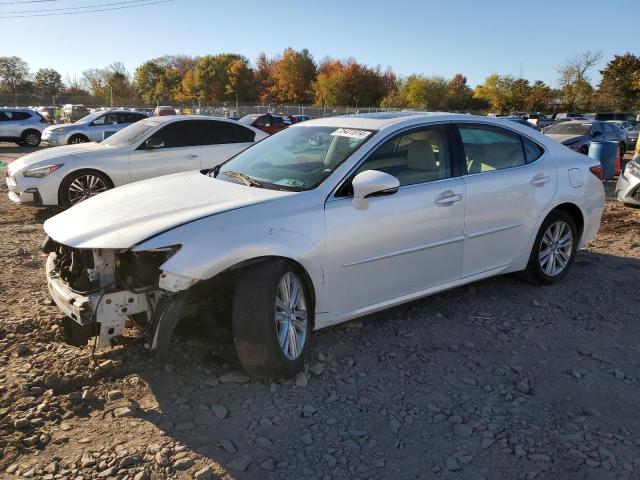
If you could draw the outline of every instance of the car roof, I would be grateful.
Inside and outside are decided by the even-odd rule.
[[[143,121],[159,124],[168,123],[181,120],[209,120],[224,121],[232,123],[239,123],[238,121],[222,117],[202,115],[168,115],[170,116],[165,116],[149,117]]]
[[[352,114],[340,116],[311,119],[304,122],[301,126],[330,126],[350,128],[362,128],[374,130],[379,130],[392,125],[410,120],[415,120],[417,124],[420,119],[439,120],[450,120],[470,117],[469,115],[444,112],[401,111],[403,112],[386,112],[364,113]],[[488,117],[474,117],[486,119]]]
[[[9,111],[28,112],[36,112],[33,108],[19,107],[14,107],[16,108],[10,107],[0,107],[0,111]]]

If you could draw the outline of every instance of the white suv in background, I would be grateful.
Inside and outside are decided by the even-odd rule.
[[[42,133],[48,125],[47,120],[37,112],[30,109],[20,108],[0,108],[0,141],[7,141],[14,142],[21,146],[35,147],[40,144]]]
[[[87,115],[81,119],[71,124],[53,125],[46,128],[42,136],[42,140],[51,146],[55,146],[91,142],[100,142],[109,136],[138,121],[149,117],[145,113],[122,110],[108,110]]]

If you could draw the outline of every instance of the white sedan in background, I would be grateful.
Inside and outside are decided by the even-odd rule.
[[[109,189],[148,178],[179,172],[214,167],[256,142],[268,136],[264,132],[237,122],[220,118],[199,116],[169,116],[149,118],[135,123],[99,143],[84,143],[47,149],[28,154],[9,164],[6,179],[10,199],[16,203],[38,206],[57,206],[68,207]]]
[[[551,285],[568,272],[578,248],[585,246],[599,229],[604,203],[600,164],[525,126],[512,122],[468,115],[399,113],[322,118],[298,123],[254,145],[212,171],[194,171],[139,182],[103,194],[45,221],[48,283],[54,301],[66,315],[71,338],[80,343],[97,334],[96,345],[108,346],[123,332],[126,317],[133,314],[140,325],[146,323],[147,345],[161,357],[168,352],[170,338],[188,299],[212,298],[207,307],[230,308],[235,347],[242,365],[253,375],[275,377],[291,375],[303,368],[312,331],[474,281],[509,272],[521,272],[537,283]]]

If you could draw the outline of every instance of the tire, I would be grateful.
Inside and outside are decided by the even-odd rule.
[[[81,170],[72,173],[63,179],[60,185],[59,192],[59,204],[66,209],[80,202],[114,187],[113,184],[107,176],[100,172],[92,170]]]
[[[290,377],[302,370],[309,349],[310,335],[313,330],[314,320],[313,309],[308,288],[301,273],[285,261],[280,260],[253,265],[242,271],[235,288],[232,311],[232,327],[236,351],[242,365],[249,374],[256,377],[271,378]],[[296,323],[292,322],[294,315],[290,309],[291,303],[285,304],[286,297],[285,285],[289,285],[289,293],[297,285],[298,293],[296,307]],[[281,333],[283,341],[278,340]]]
[[[89,140],[86,136],[79,134],[74,134],[69,138],[68,143],[70,145],[72,144],[85,143],[89,142]]]
[[[21,146],[32,147],[36,147],[40,144],[41,140],[41,133],[36,130],[28,130],[22,133],[20,144],[21,142]]]
[[[530,282],[542,285],[552,285],[558,282],[566,275],[574,260],[579,238],[575,221],[572,216],[561,210],[554,210],[547,217],[542,224],[534,242],[526,270],[522,273],[522,277]],[[570,238],[565,241],[562,240],[570,234]],[[559,236],[554,235],[559,231]],[[544,252],[549,252],[546,256]]]

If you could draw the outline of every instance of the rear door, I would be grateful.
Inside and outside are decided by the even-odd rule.
[[[465,158],[463,164],[467,171],[463,177],[466,193],[465,227],[461,274],[463,278],[507,266],[523,255],[529,255],[528,248],[530,238],[537,230],[543,211],[555,195],[557,184],[557,175],[554,163],[542,146],[526,136],[505,128],[487,124],[459,122],[457,126]]]
[[[132,181],[136,181],[173,173],[201,169],[199,138],[195,132],[194,120],[181,120],[169,123],[145,138],[137,149],[130,153],[130,173]],[[146,142],[150,137],[162,141],[162,146],[158,148],[147,148]]]
[[[9,120],[9,116],[6,111],[0,111],[0,138],[6,137],[7,136],[5,133],[6,129],[5,126]]]
[[[24,130],[24,126],[30,117],[30,114],[26,112],[16,111],[4,111],[7,118],[5,122],[3,122],[4,131],[3,136],[11,138],[19,138]]]
[[[197,120],[193,122],[195,126],[194,130],[198,134],[201,147],[201,162],[202,168],[212,168],[222,163],[254,143],[255,135],[254,131],[239,124],[218,120]]]

